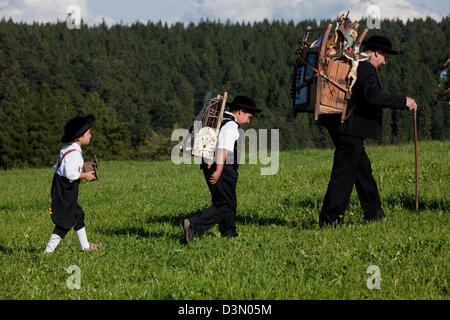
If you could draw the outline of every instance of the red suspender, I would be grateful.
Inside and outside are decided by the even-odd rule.
[[[62,161],[66,155],[74,151],[77,151],[77,149],[72,149],[68,151],[64,154],[63,155],[61,159],[58,159],[58,164],[56,170],[56,172],[59,168],[62,162]]]

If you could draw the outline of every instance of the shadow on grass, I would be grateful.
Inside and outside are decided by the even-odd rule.
[[[283,226],[300,230],[319,230],[318,218],[323,199],[319,198],[304,198],[297,200],[287,200],[268,210],[274,213],[274,217],[263,216],[249,212],[238,212],[236,219],[237,225],[271,226]],[[183,243],[183,236],[182,223],[183,219],[201,215],[206,206],[205,207],[186,213],[176,212],[158,216],[149,216],[145,222],[149,224],[161,224],[166,223],[179,228],[180,234],[173,234],[162,232],[151,232],[142,227],[132,227],[105,229],[100,230],[101,233],[120,236],[135,236],[139,238],[169,238]],[[415,210],[415,199],[409,195],[403,194],[395,194],[390,197],[383,200],[383,205],[387,206],[391,206],[400,204],[405,207],[411,210]],[[427,200],[423,200],[421,207],[432,210],[437,209],[442,209],[446,206],[448,207],[449,203],[445,201]],[[359,217],[353,217],[347,216],[343,225],[363,225],[368,224]],[[283,216],[283,210],[289,210],[291,211]],[[358,206],[360,202],[356,199]]]
[[[272,209],[274,213],[274,217],[261,216],[257,214],[245,212],[238,212],[236,219],[236,224],[241,225],[270,226],[284,226],[301,230],[314,230],[318,229],[318,217],[323,199],[317,198],[305,198],[293,201],[287,199]],[[162,232],[151,232],[146,230],[142,227],[131,227],[99,230],[104,234],[122,236],[135,236],[139,238],[162,238],[167,237],[180,242],[184,242],[182,232],[182,223],[183,219],[200,215],[206,207],[186,213],[176,213],[160,216],[149,216],[146,221],[149,224],[167,223],[180,228],[180,235],[175,235]],[[383,199],[382,202],[383,207],[400,205],[408,210],[415,211],[415,199],[414,195],[398,193]],[[450,207],[450,203],[443,199],[419,199],[420,209],[433,210],[443,210]],[[348,217],[344,223],[346,225],[362,225],[367,223],[361,219],[357,219]],[[279,211],[291,209],[296,210],[297,214],[290,213],[285,216],[281,216]],[[317,212],[317,215],[312,215],[311,212]],[[0,247],[0,252],[6,250]]]
[[[31,210],[37,210],[35,209],[42,210],[48,210],[50,203],[49,201],[34,201],[32,202],[28,202],[24,204],[10,203],[4,203],[0,205],[0,211],[13,211],[26,210],[24,211]]]
[[[4,254],[12,255],[14,252],[15,251],[11,248],[6,247],[0,244],[0,252]]]
[[[4,245],[0,244],[0,253],[2,253],[6,255],[14,255],[18,253],[18,252],[37,253],[42,253],[44,250],[44,248],[36,249],[38,248],[23,247],[19,247],[15,248],[5,247]]]
[[[121,228],[101,229],[96,232],[108,235],[119,236],[134,236],[139,239],[158,238],[168,238],[173,240],[182,241],[183,234],[181,234],[182,230],[180,224],[180,234],[174,235],[169,233],[159,232],[153,232],[145,230],[143,227],[129,227]]]
[[[284,226],[305,229],[313,229],[317,227],[318,223],[318,214],[316,219],[309,216],[302,216],[300,212],[296,217],[288,216],[285,218],[279,216],[271,217],[266,217],[249,213],[237,211],[236,220],[236,224],[247,225],[265,226],[269,225]],[[200,216],[205,208],[192,211],[189,213],[180,213],[162,216],[152,216],[147,219],[147,223],[167,223],[181,227],[183,219],[195,216]],[[317,204],[315,200],[309,199],[305,200],[301,200],[298,204],[294,205],[300,209],[298,210],[306,208],[311,209],[316,208]],[[274,208],[274,212],[278,209]]]
[[[247,225],[251,224],[262,225],[267,225],[278,224],[282,225],[286,224],[286,221],[282,219],[276,218],[257,217],[243,213],[238,213],[236,217],[236,222],[242,224]],[[176,215],[151,217],[146,221],[149,223],[169,223],[173,225],[178,225],[181,227],[183,219],[201,215],[203,211],[199,209],[186,214],[180,214]]]
[[[395,206],[400,205],[406,209],[413,211],[415,211],[416,207],[415,194],[398,193],[391,195],[383,200],[382,205]],[[450,201],[443,199],[434,199],[424,198],[426,199],[420,197],[420,190],[419,193],[419,210],[447,210],[450,206]]]

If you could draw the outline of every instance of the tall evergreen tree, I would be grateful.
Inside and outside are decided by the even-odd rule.
[[[265,112],[252,120],[253,128],[280,129],[280,146],[282,150],[310,147],[327,147],[333,145],[324,129],[318,125],[311,114],[300,114],[294,119],[291,114],[290,81],[295,59],[295,49],[307,26],[323,26],[334,21],[305,20],[298,23],[266,20],[253,23],[235,23],[204,20],[197,24],[176,23],[171,26],[158,22],[108,26],[104,22],[96,26],[81,25],[80,30],[68,30],[65,23],[29,25],[2,18],[0,26],[0,120],[2,124],[0,135],[0,168],[23,166],[47,166],[52,164],[55,150],[43,150],[41,141],[46,138],[51,146],[58,146],[64,123],[76,114],[93,113],[99,118],[93,132],[93,144],[86,149],[87,155],[92,151],[105,159],[155,159],[171,149],[166,141],[174,127],[188,128],[201,107],[207,90],[216,94],[228,91],[229,99],[242,94],[252,97]],[[411,20],[405,23],[399,20],[381,20],[381,30],[370,30],[368,36],[381,33],[391,39],[395,48],[399,48],[401,54],[388,60],[388,65],[379,71],[385,91],[404,94],[415,98],[418,104],[419,139],[448,139],[450,135],[450,114],[446,104],[432,104],[442,65],[450,55],[450,17],[446,16],[439,23],[431,18]],[[412,140],[412,114],[405,111],[383,110],[383,143],[398,143]],[[312,33],[309,40],[318,37],[318,33]],[[362,27],[366,21],[359,21]]]

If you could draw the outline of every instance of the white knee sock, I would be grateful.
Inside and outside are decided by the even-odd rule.
[[[82,249],[83,250],[89,249],[90,247],[87,237],[86,230],[84,226],[83,228],[76,231],[76,234]]]
[[[60,242],[62,238],[59,235],[55,234],[51,234],[51,236],[44,252],[51,253],[49,252],[54,252],[54,251]]]

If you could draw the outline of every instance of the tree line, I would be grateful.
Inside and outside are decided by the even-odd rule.
[[[299,114],[293,118],[290,91],[290,81],[296,57],[295,50],[307,26],[324,26],[332,21],[305,20],[298,23],[281,21],[246,23],[235,23],[204,20],[196,24],[134,23],[130,25],[114,25],[109,27],[104,23],[95,26],[81,25],[81,29],[69,30],[64,22],[24,24],[3,18],[0,22],[0,168],[53,166],[57,156],[65,122],[75,115],[94,114],[97,120],[90,146],[86,147],[86,158],[95,154],[102,160],[153,160],[169,158],[175,142],[170,141],[171,133],[175,128],[189,128],[201,108],[206,93],[221,94],[226,90],[230,99],[238,95],[246,95],[253,98],[264,112],[252,119],[251,128],[280,129],[280,150],[317,147],[324,148],[332,145],[326,131],[316,123],[312,114]],[[384,90],[411,96],[418,102],[419,139],[450,139],[450,118],[448,106],[444,104],[433,105],[442,65],[450,55],[450,16],[438,22],[430,18],[413,20],[405,23],[400,20],[382,20],[380,30],[370,30],[367,36],[381,34],[391,39],[394,47],[402,53],[398,56],[392,57],[380,71]],[[384,109],[383,118],[383,139],[371,143],[394,144],[411,141],[413,137],[411,112]],[[362,29],[366,21],[359,21]]]

